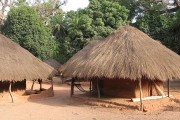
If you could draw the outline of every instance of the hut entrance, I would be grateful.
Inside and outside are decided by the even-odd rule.
[[[138,81],[123,79],[102,79],[104,80],[99,80],[99,85],[100,93],[102,96],[113,97],[130,98],[135,98],[140,97],[139,92],[139,85]],[[159,94],[157,90],[155,85],[153,85],[151,81],[147,80],[142,80],[142,85],[143,97],[151,96],[153,95],[157,95]],[[98,95],[98,92],[96,88],[97,84],[97,80],[92,80],[92,85],[93,90],[92,90],[94,95]],[[163,90],[163,82],[159,81],[155,81],[156,85],[162,90]]]

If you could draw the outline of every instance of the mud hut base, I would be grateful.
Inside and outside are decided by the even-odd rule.
[[[99,80],[99,82],[100,92],[102,96],[122,98],[139,98],[140,96],[139,86],[138,81],[136,81],[125,79],[102,79],[104,80]],[[143,97],[154,96],[155,96],[159,95],[158,91],[157,91],[155,86],[154,86],[150,80],[142,80],[142,91]],[[94,95],[98,95],[97,88],[97,84],[96,80],[92,80],[93,89],[93,93]],[[163,82],[159,81],[155,81],[155,82],[163,92],[164,89],[163,88]]]

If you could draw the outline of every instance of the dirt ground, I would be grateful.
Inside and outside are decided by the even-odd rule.
[[[172,98],[166,98],[157,100],[145,101],[144,102],[146,109],[148,109],[148,112],[142,112],[138,111],[139,103],[140,102],[134,103],[129,99],[105,98],[98,99],[94,97],[90,97],[79,91],[76,88],[74,97],[70,97],[70,85],[64,85],[60,84],[55,80],[54,90],[55,96],[46,98],[36,99],[28,99],[27,100],[28,96],[21,96],[13,93],[15,103],[11,103],[10,97],[8,93],[0,94],[0,120],[86,120],[143,120],[180,120],[180,82],[171,82],[171,90]],[[43,88],[49,88],[51,84],[45,83],[47,84],[43,84]],[[27,81],[27,88],[30,89],[31,83]],[[38,84],[35,84],[35,88],[39,88]]]

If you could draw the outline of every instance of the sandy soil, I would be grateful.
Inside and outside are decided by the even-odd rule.
[[[102,98],[100,102],[97,98],[88,97],[80,92],[76,89],[74,97],[70,98],[70,86],[66,85],[62,85],[57,83],[54,87],[55,96],[47,98],[30,100],[29,101],[27,96],[21,96],[13,93],[15,103],[11,103],[11,100],[8,94],[1,94],[0,103],[0,120],[85,120],[83,119],[90,120],[125,120],[123,119],[132,120],[180,120],[180,82],[174,82],[170,85],[172,85],[171,94],[174,96],[171,99],[167,98],[159,100],[145,101],[144,103],[149,112],[142,112],[138,111],[138,107],[139,103],[134,103],[127,99],[118,99]],[[48,84],[43,84],[43,88],[47,88],[51,86]],[[35,88],[39,88],[38,84],[35,84]],[[28,82],[28,88],[30,88],[30,83]],[[7,100],[3,99],[2,98],[6,98]]]

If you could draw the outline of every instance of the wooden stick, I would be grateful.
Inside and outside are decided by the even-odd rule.
[[[141,80],[139,80],[139,84],[140,94],[140,111],[143,111],[143,106],[142,97],[142,93]]]
[[[98,97],[99,99],[101,97],[100,93],[99,84],[99,80],[97,78],[97,85]]]
[[[92,89],[91,79],[90,81],[90,89],[89,87],[90,91],[90,95],[92,91],[91,87]]]
[[[53,85],[53,78],[51,81],[52,90],[54,86]]]
[[[42,89],[42,79],[38,79],[38,81],[40,85],[40,92]]]
[[[165,94],[164,93],[157,84],[153,81],[153,83],[158,93],[158,95],[164,96]]]
[[[14,103],[14,101],[11,90],[11,83],[10,81],[9,89],[9,93],[11,97],[12,103]]]
[[[53,86],[54,88],[53,83],[53,78],[51,81],[51,85],[53,93],[53,97],[54,95],[54,90]]]
[[[74,96],[74,83],[75,79],[73,78],[72,77],[71,84],[71,98],[72,96],[73,94]]]
[[[32,91],[34,86],[35,80],[33,80],[33,83],[31,87],[31,91]]]
[[[170,80],[168,78],[168,97],[170,97]]]
[[[152,96],[152,80],[150,80],[150,96]]]

